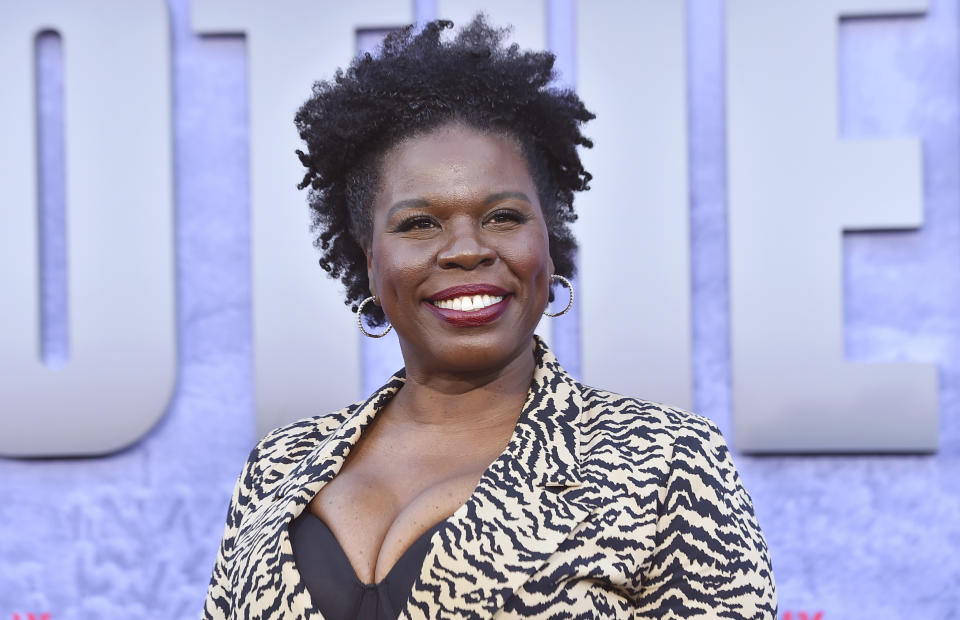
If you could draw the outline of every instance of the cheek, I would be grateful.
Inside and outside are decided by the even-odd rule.
[[[374,257],[371,268],[371,281],[378,289],[380,297],[388,301],[408,295],[416,290],[418,284],[423,278],[431,263],[429,252],[418,251],[403,244],[380,244],[374,246]]]
[[[501,256],[511,267],[514,272],[524,281],[531,281],[539,293],[546,294],[551,268],[551,261],[549,253],[549,243],[545,233],[541,235],[532,236],[521,243],[512,244],[501,252]]]
[[[545,248],[539,251],[533,248],[527,250],[519,251],[513,256],[508,259],[516,266],[516,270],[521,273],[527,278],[532,278],[539,282],[541,280],[546,280],[549,276],[549,256]]]

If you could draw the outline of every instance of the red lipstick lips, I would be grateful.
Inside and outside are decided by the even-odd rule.
[[[510,300],[510,293],[499,287],[487,284],[471,284],[451,287],[438,292],[424,302],[431,311],[447,323],[459,327],[478,327],[492,322],[505,311]],[[493,297],[503,297],[501,301],[479,309],[467,311],[439,307],[432,302],[478,295],[485,295]]]

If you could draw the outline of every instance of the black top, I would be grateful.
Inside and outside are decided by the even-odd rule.
[[[314,604],[327,620],[395,620],[406,603],[430,547],[430,538],[445,522],[438,522],[418,538],[403,554],[381,582],[368,585],[360,581],[339,543],[327,525],[307,508],[302,514],[291,522],[289,529],[294,559],[302,580]]]

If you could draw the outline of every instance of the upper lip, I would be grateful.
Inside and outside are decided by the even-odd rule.
[[[428,300],[432,302],[466,296],[482,295],[499,296],[503,297],[509,294],[509,292],[499,287],[489,284],[480,283],[478,284],[467,284],[454,286],[440,291],[429,297]]]

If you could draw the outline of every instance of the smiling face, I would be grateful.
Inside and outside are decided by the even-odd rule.
[[[547,230],[533,178],[518,142],[508,137],[479,131],[460,124],[449,124],[401,142],[385,155],[380,172],[380,187],[374,205],[372,238],[366,249],[370,288],[397,332],[407,367],[420,372],[496,372],[530,351],[531,337],[547,303],[549,279],[553,272]]]

